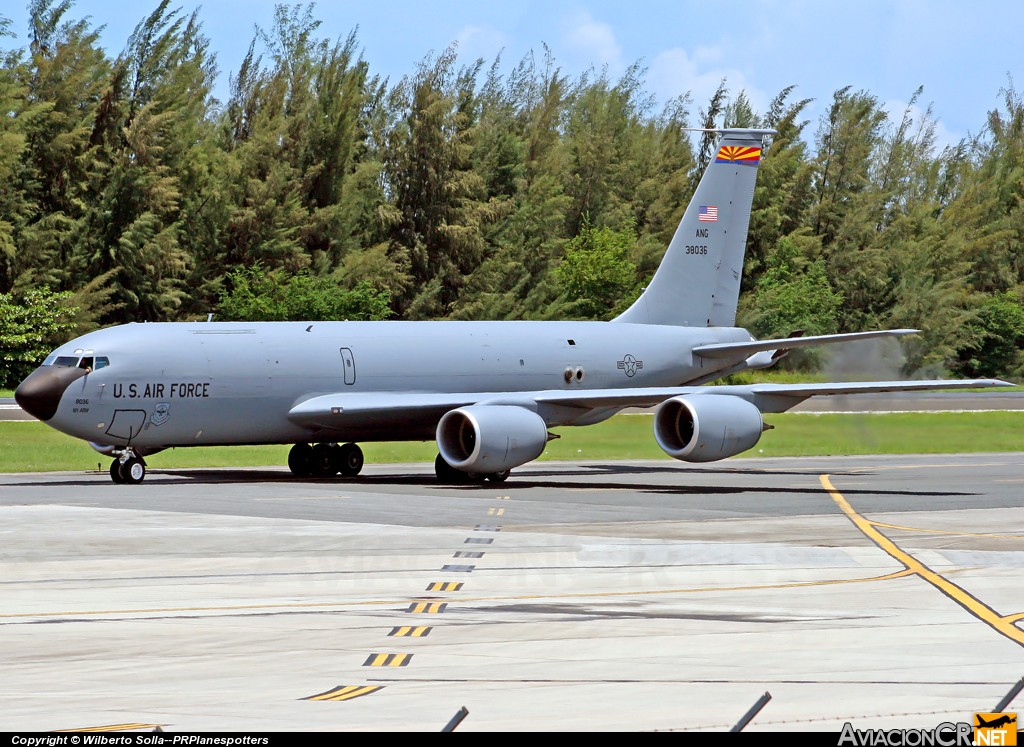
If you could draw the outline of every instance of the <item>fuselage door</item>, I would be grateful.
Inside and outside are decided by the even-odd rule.
[[[343,363],[344,377],[344,383],[347,385],[354,385],[356,378],[356,374],[354,358],[351,348],[343,347],[340,351]]]

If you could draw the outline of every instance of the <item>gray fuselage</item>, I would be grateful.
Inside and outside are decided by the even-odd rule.
[[[65,391],[49,424],[64,432],[100,445],[132,445],[148,452],[174,446],[294,443],[311,440],[432,440],[440,411],[396,412],[390,416],[325,431],[295,424],[287,416],[292,407],[319,395],[379,394],[381,406],[402,393],[472,393],[475,400],[486,394],[678,386],[734,364],[731,360],[704,361],[690,352],[695,345],[750,340],[750,334],[739,328],[701,328],[597,322],[317,322],[283,323],[152,323],[124,325],[92,332],[57,349],[51,357],[105,357],[110,364],[79,377]],[[610,416],[618,407],[547,416],[548,426],[593,423]]]

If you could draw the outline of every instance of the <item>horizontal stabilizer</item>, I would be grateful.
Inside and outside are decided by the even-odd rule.
[[[706,358],[743,358],[761,351],[785,351],[795,348],[837,343],[891,336],[899,336],[917,333],[916,329],[875,330],[874,331],[788,338],[769,340],[763,340],[740,343],[720,343],[703,345],[693,348],[693,354]]]

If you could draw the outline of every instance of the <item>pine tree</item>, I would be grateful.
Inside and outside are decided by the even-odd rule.
[[[19,213],[13,236],[18,251],[7,269],[8,280],[14,289],[48,288],[67,291],[83,281],[83,269],[75,263],[75,245],[86,232],[84,214],[89,198],[80,191],[86,182],[94,117],[110,66],[98,44],[98,32],[85,21],[66,20],[73,1],[35,0],[29,5],[30,35],[29,58],[15,68],[15,75],[22,79],[16,119],[24,140],[14,184],[27,204]]]
[[[472,168],[470,157],[479,135],[475,79],[483,61],[457,69],[455,47],[450,47],[437,57],[423,59],[415,76],[404,78],[390,93],[389,107],[394,117],[385,155],[385,177],[399,217],[392,230],[389,254],[412,275],[416,291],[398,299],[398,311],[410,318],[436,318],[451,314],[469,275],[479,266],[486,253],[484,229],[501,213],[495,198],[488,200],[483,179]]]

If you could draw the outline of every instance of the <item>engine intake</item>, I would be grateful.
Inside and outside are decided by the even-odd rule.
[[[654,418],[654,430],[657,443],[670,457],[689,462],[710,462],[738,454],[751,448],[757,443],[764,429],[761,413],[756,406],[738,397],[727,395],[699,395],[688,397],[676,397],[663,402],[656,411]]]
[[[459,408],[446,413],[437,424],[436,438],[440,454],[451,466],[462,471],[486,474],[501,472],[533,460],[542,454],[548,439],[547,425],[539,415],[522,407],[511,405],[482,405]]]

